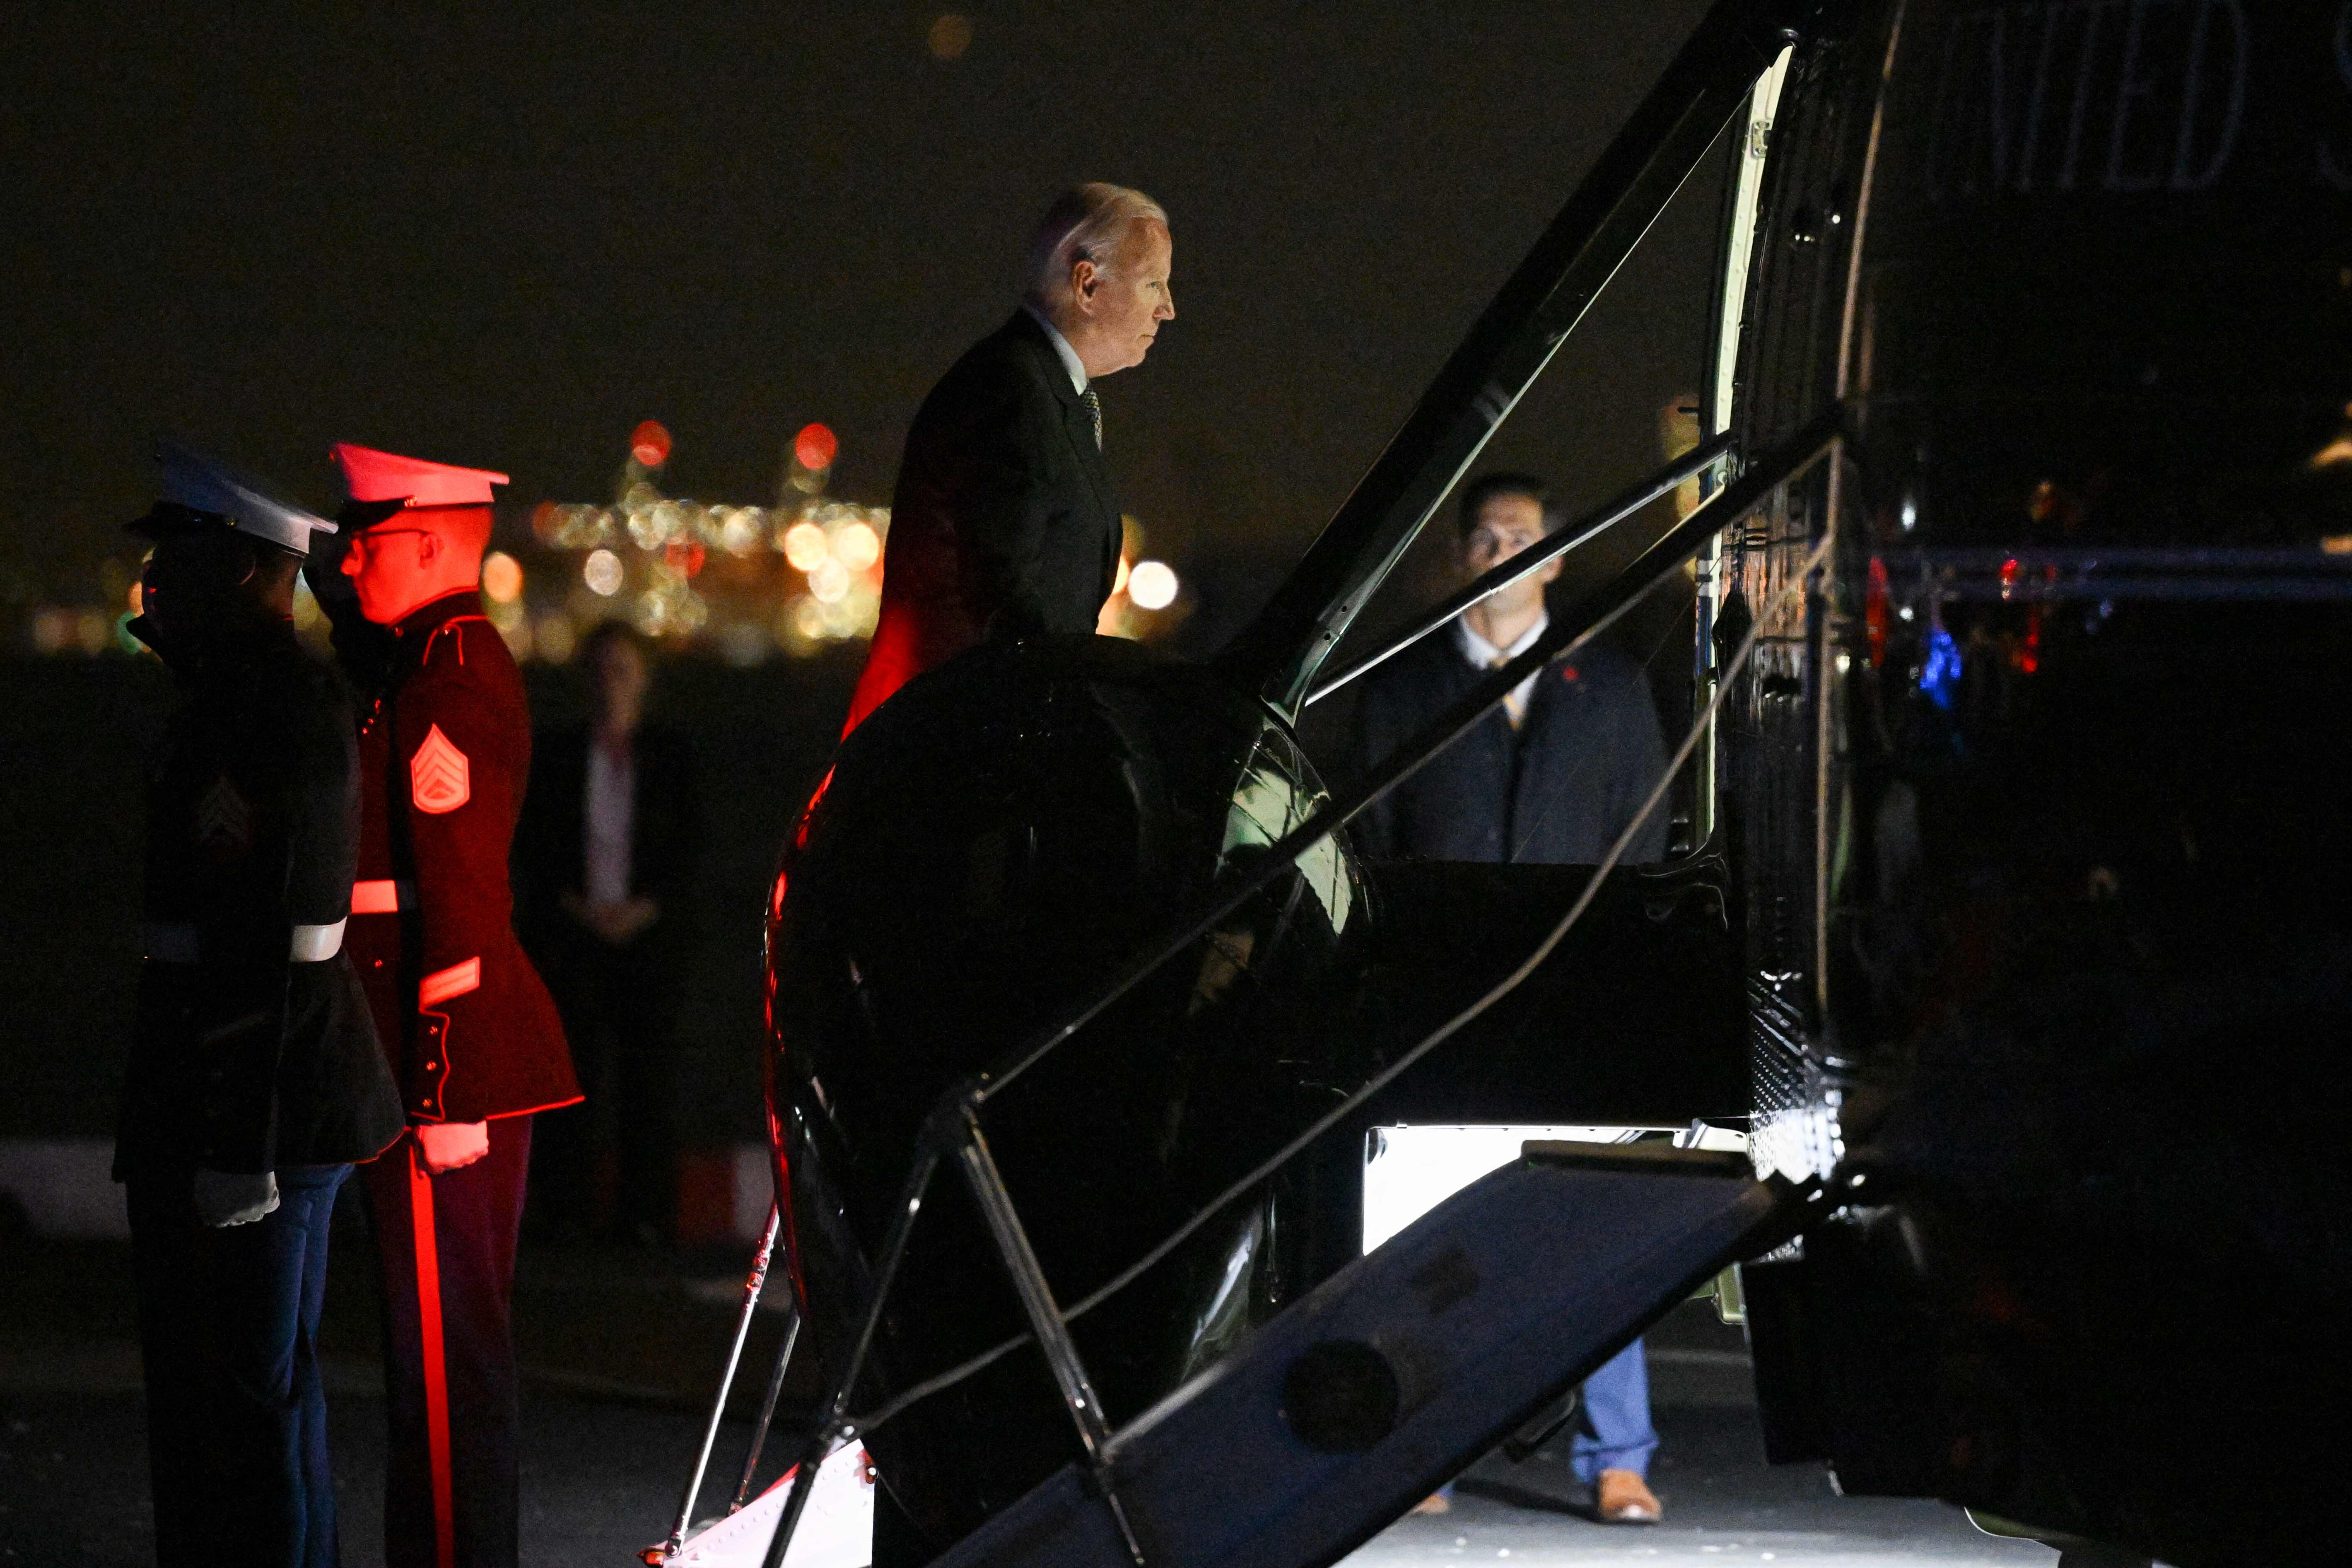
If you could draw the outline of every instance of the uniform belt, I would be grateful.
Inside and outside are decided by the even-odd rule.
[[[145,955],[152,962],[192,964],[200,961],[202,945],[196,925],[184,922],[146,922],[142,928]],[[328,924],[298,924],[292,927],[289,952],[291,962],[320,963],[331,958],[341,950],[346,921],[340,921]]]
[[[331,924],[318,925],[297,925],[292,928],[289,955],[294,962],[311,963],[322,962],[332,957],[341,950],[347,920],[340,920]]]
[[[418,905],[414,882],[386,879],[356,881],[352,889],[352,910],[353,914],[393,913],[402,910],[415,910]]]

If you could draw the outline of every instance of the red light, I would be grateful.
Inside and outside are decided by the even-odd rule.
[[[705,564],[706,550],[700,542],[674,542],[666,546],[664,552],[665,563],[671,569],[689,578],[698,574]]]
[[[797,819],[793,833],[793,846],[796,850],[806,850],[814,816],[830,786],[834,774],[830,767]],[[784,896],[784,873],[780,869],[774,893],[774,903],[772,918],[780,914]]]
[[[801,429],[793,439],[793,456],[802,467],[813,472],[830,468],[837,454],[838,443],[835,433],[823,423],[811,423]]]
[[[2037,673],[2040,666],[2042,626],[2042,611],[2041,605],[2034,605],[2029,612],[2027,629],[2020,663],[2021,672],[2028,675]]]
[[[631,454],[639,464],[647,468],[657,468],[665,464],[672,447],[672,438],[666,427],[656,421],[647,420],[641,423],[633,433],[631,439]]]
[[[926,667],[918,639],[919,632],[911,616],[886,605],[869,645],[867,662],[854,691],[843,734],[845,738],[870,712]]]
[[[1867,635],[1869,666],[1874,668],[1883,664],[1888,632],[1888,576],[1883,558],[1874,555],[1868,564],[1864,618]]]

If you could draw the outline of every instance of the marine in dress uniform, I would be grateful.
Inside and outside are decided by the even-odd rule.
[[[1367,857],[1533,864],[1599,864],[1633,821],[1665,768],[1666,755],[1646,677],[1634,659],[1597,642],[1542,667],[1474,728],[1357,819],[1357,843]],[[1366,674],[1358,726],[1360,765],[1373,765],[1448,708],[1487,673],[1530,647],[1546,628],[1542,589],[1559,572],[1557,561],[1483,601],[1460,618]],[[1597,1370],[1584,1384],[1570,1460],[1579,1479],[1595,1488],[1597,1515],[1610,1523],[1655,1523],[1663,1509],[1643,1479],[1658,1442],[1650,1416],[1644,1348],[1638,1339]],[[1552,525],[1544,483],[1530,476],[1496,473],[1467,488],[1461,510],[1461,573],[1469,581],[1540,540]],[[1623,858],[1626,865],[1657,861],[1667,851],[1666,819],[1654,811],[1635,834]],[[1421,1507],[1443,1511],[1434,1498]]]
[[[581,1099],[555,1006],[512,932],[508,858],[530,762],[530,726],[519,671],[475,590],[497,475],[342,445],[333,448],[351,498],[340,517],[352,539],[341,568],[358,591],[337,605],[339,648],[364,689],[359,723],[362,826],[350,946],[404,1106],[411,1134],[365,1177],[383,1292],[390,1440],[385,1555],[392,1568],[513,1564],[518,1555],[518,1397],[510,1321],[511,1280],[530,1154],[531,1114]]]
[[[156,542],[144,578],[144,614],[131,627],[175,671],[183,698],[148,788],[143,970],[115,1160],[131,1219],[159,1563],[333,1565],[338,1538],[323,1397],[314,1355],[335,1194],[352,1168],[397,1139],[404,1121],[360,984],[342,945],[358,846],[358,789],[351,709],[337,674],[298,645],[289,620],[296,564],[325,521],[282,504],[194,454],[166,447],[164,500],[131,527]]]

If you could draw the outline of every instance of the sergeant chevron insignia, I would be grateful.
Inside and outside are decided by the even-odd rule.
[[[428,814],[450,813],[464,805],[470,797],[470,775],[468,759],[435,724],[411,759],[412,799],[417,810]]]
[[[196,809],[195,834],[198,843],[215,859],[229,859],[246,852],[251,845],[253,828],[251,808],[225,771],[199,803]]]

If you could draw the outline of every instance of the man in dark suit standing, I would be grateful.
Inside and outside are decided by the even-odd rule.
[[[1633,822],[1665,767],[1665,752],[1646,677],[1636,661],[1596,641],[1532,674],[1475,727],[1357,819],[1357,845],[1369,858],[1597,865]],[[1360,764],[1376,764],[1477,681],[1533,645],[1548,626],[1543,589],[1561,570],[1557,560],[1467,609],[1454,625],[1423,639],[1366,676],[1359,727]],[[1580,1479],[1594,1487],[1596,1517],[1612,1523],[1655,1523],[1663,1510],[1643,1479],[1658,1441],[1650,1419],[1644,1351],[1638,1339],[1592,1374],[1584,1386],[1570,1462]],[[1461,503],[1459,570],[1466,583],[1535,544],[1557,525],[1543,480],[1527,475],[1492,474],[1469,486]],[[1667,850],[1664,816],[1654,812],[1627,848],[1626,864],[1659,861]],[[1443,1492],[1421,1509],[1444,1511]]]
[[[1008,322],[961,358],[921,404],[909,431],[894,500],[878,624],[850,710],[850,729],[911,678],[984,641],[1089,634],[1113,589],[1121,544],[1120,515],[1102,455],[1103,422],[1094,380],[1142,363],[1162,321],[1172,319],[1171,243],[1165,211],[1139,192],[1095,182],[1064,194],[1048,211],[1033,238],[1026,298]]]
[[[1548,864],[1598,864],[1631,820],[1664,766],[1664,751],[1646,676],[1629,657],[1597,640],[1530,677],[1475,728],[1367,810],[1353,830],[1367,857]],[[1362,761],[1379,762],[1483,677],[1533,644],[1548,625],[1543,590],[1561,571],[1558,561],[1472,606],[1451,626],[1433,634],[1366,676],[1358,733]],[[1525,475],[1492,474],[1468,486],[1462,503],[1459,566],[1466,582],[1541,540],[1554,524],[1542,480]],[[1654,813],[1624,857],[1629,865],[1656,860],[1665,853],[1666,824]]]
[[[690,740],[684,732],[644,720],[652,671],[646,642],[624,622],[608,619],[584,637],[578,659],[591,686],[589,727],[550,735],[538,744],[515,847],[520,893],[519,927],[559,1006],[588,1101],[545,1116],[535,1134],[532,1192],[547,1225],[560,1235],[608,1231],[640,1244],[664,1245],[676,1240],[678,1162],[676,1106],[679,1048],[677,1019],[694,944],[688,895],[702,834]],[[614,1177],[612,1213],[602,1203],[602,1175],[608,1154]]]

